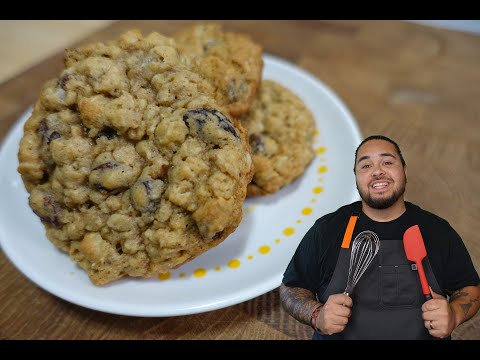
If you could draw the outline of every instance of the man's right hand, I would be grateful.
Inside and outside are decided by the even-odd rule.
[[[345,294],[340,294],[330,295],[323,307],[321,309],[316,322],[317,328],[324,334],[330,335],[342,332],[345,328],[351,315],[351,308],[353,303],[351,298]]]

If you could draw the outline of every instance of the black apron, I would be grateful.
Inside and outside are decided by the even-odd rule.
[[[421,307],[425,300],[415,265],[406,258],[402,240],[380,240],[380,247],[377,254],[356,285],[351,296],[353,301],[352,314],[347,325],[342,333],[330,335],[324,335],[315,331],[313,339],[408,339],[437,339],[430,335],[423,322]],[[317,299],[324,304],[330,295],[344,292],[348,278],[351,249],[350,240],[347,248],[341,248],[332,278],[323,294],[317,294]],[[428,257],[423,260],[424,269],[429,285],[436,293],[443,294],[432,271]],[[353,229],[351,227],[349,236],[352,237]],[[345,237],[348,237],[348,226]]]

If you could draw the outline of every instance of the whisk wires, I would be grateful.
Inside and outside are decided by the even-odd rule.
[[[380,245],[379,237],[373,232],[369,230],[367,230],[358,234],[355,238],[352,243],[349,271],[347,285],[345,291],[346,295],[350,295],[361,277],[368,267],[378,252]]]

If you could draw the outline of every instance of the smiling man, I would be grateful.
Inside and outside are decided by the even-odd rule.
[[[280,290],[281,301],[286,311],[300,322],[311,325],[315,331],[312,339],[418,339],[449,338],[454,329],[475,315],[480,307],[480,280],[462,240],[446,220],[404,200],[408,171],[399,147],[392,139],[376,134],[365,139],[356,150],[354,168],[357,188],[362,200],[345,206],[318,219],[302,240],[285,272]],[[344,293],[350,272],[355,272],[355,267],[350,267],[350,261],[354,246],[366,231],[378,236],[380,245],[377,253],[349,295]],[[427,253],[423,263],[433,298],[425,302],[416,266],[407,259],[403,245],[403,236],[406,230],[413,225],[418,225],[421,230]]]

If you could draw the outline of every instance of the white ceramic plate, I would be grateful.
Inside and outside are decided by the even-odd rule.
[[[315,77],[294,65],[273,56],[265,55],[264,78],[275,80],[301,97],[315,117],[318,133],[315,138],[316,156],[303,176],[274,195],[246,200],[244,207],[244,218],[238,229],[222,243],[191,262],[171,272],[169,279],[123,279],[102,287],[94,286],[83,271],[65,254],[55,248],[46,238],[43,226],[28,206],[28,195],[16,170],[18,165],[17,154],[19,141],[23,133],[23,125],[32,110],[26,111],[4,141],[0,156],[0,242],[4,252],[18,269],[40,287],[65,300],[89,308],[110,313],[137,316],[171,316],[191,314],[214,310],[243,302],[263,294],[279,286],[284,272],[301,239],[317,218],[358,199],[353,172],[354,151],[361,140],[361,134],[354,119],[344,104],[328,87]]]

